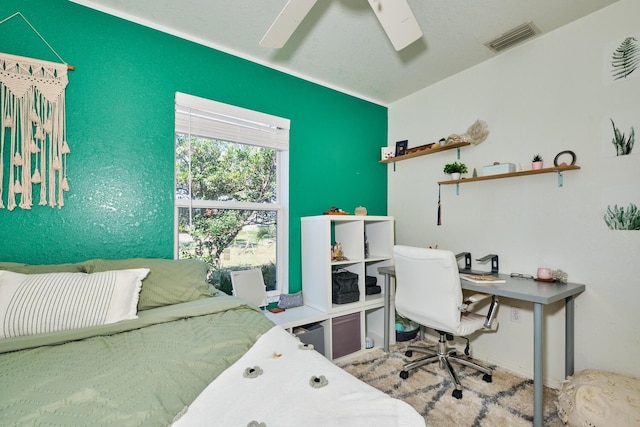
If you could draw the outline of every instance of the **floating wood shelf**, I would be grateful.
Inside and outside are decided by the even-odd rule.
[[[421,147],[415,147],[419,150],[409,152],[401,156],[394,157],[387,159],[378,161],[381,163],[392,163],[426,155],[433,154],[437,152],[445,151],[470,145],[470,142],[461,142],[457,143],[454,143],[441,146],[436,143],[429,148],[419,149]]]
[[[534,170],[527,170],[493,175],[464,178],[457,180],[452,180],[440,181],[437,183],[443,185],[458,184],[480,181],[515,177],[519,176],[552,173],[556,173],[560,174],[565,171],[581,169],[580,167],[575,165],[566,165],[562,166],[556,166]]]

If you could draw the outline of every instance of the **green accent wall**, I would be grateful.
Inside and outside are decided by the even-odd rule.
[[[20,11],[64,60],[76,68],[70,72],[66,95],[68,142],[71,149],[67,166],[70,189],[62,209],[38,206],[35,190],[32,210],[0,210],[0,260],[38,264],[77,262],[92,258],[173,257],[174,225],[173,197],[174,95],[178,91],[291,119],[290,151],[290,292],[300,290],[300,217],[320,214],[333,205],[352,212],[357,205],[366,206],[370,215],[386,215],[387,166],[379,163],[380,147],[387,145],[387,108],[251,62],[246,60],[62,0],[5,0],[0,3],[0,20]],[[18,15],[0,26],[0,52],[61,62]],[[5,145],[5,180],[8,173],[8,149]],[[7,186],[5,181],[3,198],[6,206]]]

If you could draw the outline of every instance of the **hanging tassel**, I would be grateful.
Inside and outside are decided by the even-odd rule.
[[[29,114],[29,120],[35,123],[39,123],[40,121],[40,119],[35,109],[32,109]]]
[[[42,140],[46,137],[45,136],[42,126],[38,125],[37,124],[35,135],[34,133],[34,138]]]
[[[61,170],[61,164],[60,159],[59,157],[55,157],[53,160],[52,164],[52,168],[55,170]]]
[[[67,141],[63,141],[62,144],[60,151],[61,154],[68,154],[70,153],[70,149],[67,143]]]
[[[22,193],[22,188],[21,183],[17,180],[16,180],[13,187],[14,191],[14,193]]]
[[[13,123],[13,119],[10,115],[6,115],[8,116],[5,116],[3,124],[5,128],[12,128],[14,124]]]
[[[40,173],[38,169],[36,169],[31,179],[32,183],[38,184],[42,182]]]
[[[33,141],[31,141],[29,147],[29,151],[32,153],[36,153],[40,152],[40,149],[38,145]]]
[[[68,192],[70,190],[67,178],[65,177],[64,177],[61,182],[61,189]]]
[[[442,225],[441,216],[441,190],[441,186],[439,183],[438,188],[438,199],[437,218],[437,224],[438,226]]]
[[[14,156],[13,162],[14,166],[22,166],[22,158],[20,153],[16,153]]]
[[[47,120],[46,120],[43,126],[43,130],[48,134],[51,134],[53,129],[52,125],[52,121],[49,119]]]

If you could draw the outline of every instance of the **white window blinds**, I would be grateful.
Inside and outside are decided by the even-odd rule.
[[[267,114],[182,93],[176,92],[176,132],[194,135],[232,142],[270,147],[279,150],[288,150],[290,120]]]

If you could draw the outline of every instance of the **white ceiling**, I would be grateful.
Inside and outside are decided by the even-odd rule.
[[[613,3],[618,0],[408,0],[424,33],[424,37],[398,53],[394,50],[366,0],[319,0],[282,50],[260,48],[258,43],[288,1],[281,0],[69,0],[76,3],[196,42],[383,105],[387,105],[412,93],[497,55],[486,47],[485,43],[519,25],[531,21],[544,34]]]

